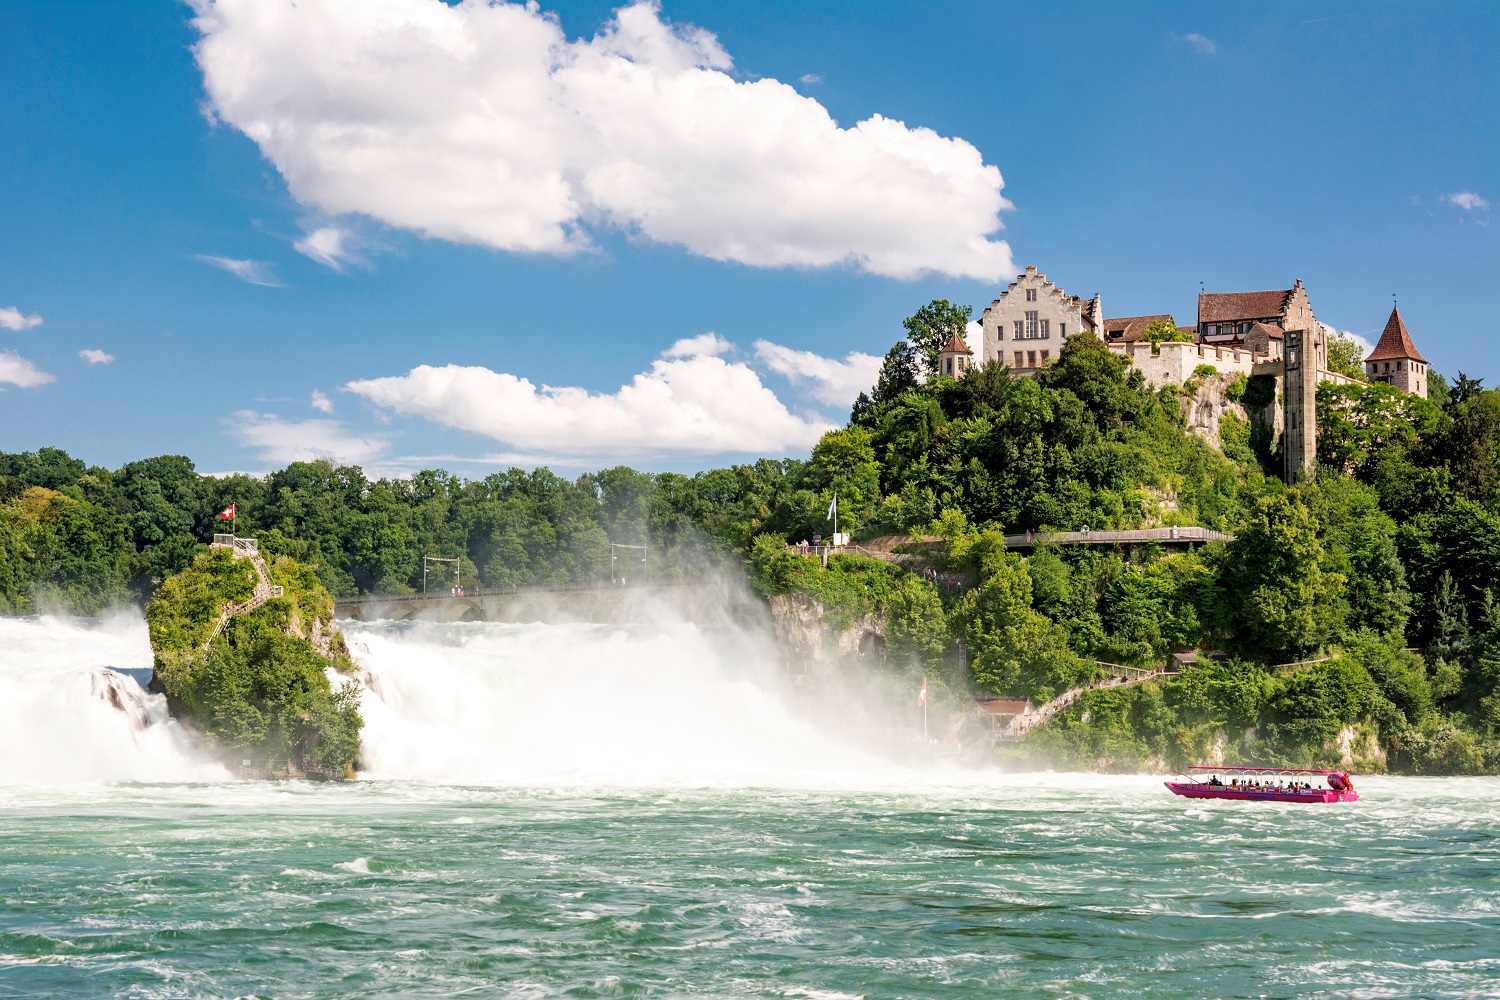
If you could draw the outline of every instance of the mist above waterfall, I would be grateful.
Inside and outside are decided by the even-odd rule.
[[[771,648],[752,633],[669,622],[637,626],[408,622],[346,625],[346,636],[366,671],[364,769],[369,776],[480,784],[750,784],[821,783],[839,776],[889,768],[788,708]]]

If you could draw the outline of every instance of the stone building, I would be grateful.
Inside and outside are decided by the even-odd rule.
[[[1067,295],[1033,265],[1029,265],[981,314],[982,344],[977,364],[998,361],[1024,374],[1033,373],[1044,364],[1056,358],[1062,344],[1068,337],[1085,332],[1098,335],[1103,323],[1101,297],[1097,294],[1090,300]]]
[[[1134,343],[1144,338],[1146,330],[1157,323],[1165,323],[1177,329],[1173,316],[1169,314],[1154,315],[1106,319],[1102,325],[1102,338],[1107,345]]]
[[[1397,308],[1393,307],[1391,315],[1375,348],[1363,362],[1369,381],[1391,384],[1408,393],[1427,397],[1428,362],[1417,350]]]
[[[1314,350],[1317,369],[1326,369],[1326,345],[1320,326],[1315,318],[1303,283],[1298,278],[1291,289],[1225,293],[1204,293],[1199,295],[1197,335],[1200,342],[1217,346],[1248,347],[1255,353],[1281,353],[1266,348],[1269,341],[1282,340],[1287,330],[1301,330],[1310,333],[1309,343],[1303,345]]]
[[[962,376],[973,367],[973,352],[956,332],[940,351],[938,357],[939,374],[957,378]]]

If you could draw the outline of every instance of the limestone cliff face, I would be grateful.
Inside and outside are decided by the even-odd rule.
[[[816,598],[803,592],[769,597],[775,637],[791,673],[821,675],[829,673],[839,664],[851,660],[883,659],[885,651],[884,625],[877,615],[867,615],[857,618],[848,626],[831,622],[825,608]]]
[[[1232,376],[1219,375],[1202,379],[1191,394],[1179,398],[1188,431],[1202,438],[1215,448],[1222,447],[1219,432],[1221,419],[1228,413],[1242,419],[1248,419],[1245,407],[1226,396],[1226,388],[1235,380]]]

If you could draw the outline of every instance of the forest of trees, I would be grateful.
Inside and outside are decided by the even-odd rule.
[[[827,433],[806,460],[769,460],[686,475],[615,468],[566,480],[540,468],[466,480],[438,470],[371,482],[357,467],[298,462],[266,477],[201,477],[186,457],[147,458],[110,472],[51,449],[0,456],[0,609],[14,614],[58,609],[93,615],[119,603],[143,604],[163,579],[188,565],[215,529],[218,510],[236,504],[239,534],[258,536],[263,550],[308,564],[334,595],[408,591],[422,586],[422,555],[460,558],[464,578],[487,586],[609,579],[611,542],[649,545],[651,577],[692,575],[727,560],[744,561],[763,592],[814,592],[832,607],[882,614],[901,669],[931,669],[956,700],[981,690],[1041,698],[1097,673],[1099,662],[1153,664],[1180,648],[1224,651],[1179,680],[1087,699],[1047,737],[1058,754],[1181,759],[1226,726],[1259,726],[1267,759],[1305,759],[1352,720],[1374,727],[1394,766],[1433,770],[1500,768],[1500,392],[1462,374],[1451,384],[1432,374],[1432,401],[1409,397],[1387,386],[1321,386],[1318,474],[1283,484],[1269,433],[1251,420],[1225,416],[1217,448],[1185,429],[1182,400],[1209,378],[1251,410],[1274,397],[1274,386],[1202,372],[1187,386],[1153,391],[1127,362],[1090,337],[1074,337],[1035,379],[989,364],[958,380],[935,375],[935,349],[968,321],[968,309],[937,301],[916,312],[845,428]],[[843,526],[862,537],[910,532],[944,540],[934,562],[969,585],[960,594],[861,556],[837,557],[827,572],[781,547],[829,530],[825,510],[836,492]],[[1003,549],[1004,531],[1184,524],[1231,531],[1237,540],[1189,551],[1040,548],[1026,558]],[[1307,659],[1323,664],[1287,674],[1276,665]]]

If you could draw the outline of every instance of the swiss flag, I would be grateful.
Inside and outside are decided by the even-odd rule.
[[[223,510],[219,515],[220,519],[231,519],[235,517],[235,505],[232,504]]]
[[[927,684],[925,678],[924,678],[918,698],[918,706],[925,706],[927,699]]]

